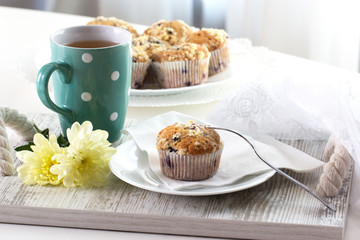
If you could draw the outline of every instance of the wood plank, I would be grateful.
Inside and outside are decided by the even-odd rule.
[[[328,227],[308,226],[300,224],[293,225],[290,229],[288,224],[284,224],[257,222],[246,221],[244,222],[238,222],[226,220],[203,219],[200,221],[191,221],[186,217],[167,217],[155,215],[145,215],[127,214],[107,213],[106,215],[101,212],[60,209],[44,208],[42,209],[30,207],[9,207],[7,208],[0,208],[0,215],[9,215],[8,221],[13,223],[52,226],[113,230],[117,230],[152,233],[160,233],[178,235],[207,236],[210,237],[235,238],[260,239],[275,239],[282,240],[293,239],[297,240],[312,239],[316,240],[335,239],[341,239],[341,234],[334,227]]]
[[[253,188],[234,193],[212,196],[193,197],[187,196],[174,196],[152,192],[134,187],[120,180],[112,174],[108,177],[104,188],[67,188],[60,186],[28,186],[23,184],[20,179],[15,176],[0,178],[0,222],[71,227],[129,231],[217,237],[261,239],[342,239],[344,230],[351,183],[352,173],[352,168],[348,173],[340,194],[330,200],[337,208],[337,212],[332,212],[327,209],[317,200],[291,182],[277,174],[269,180]],[[317,158],[321,158],[326,142],[320,141],[305,142],[301,141],[288,141],[287,143],[300,149]],[[308,173],[297,173],[287,170],[287,173],[314,189],[321,174],[321,170]],[[47,115],[35,114],[31,116],[40,128],[51,126],[50,132],[59,132],[58,124],[50,124],[58,121],[55,115]],[[14,137],[13,144],[20,144],[19,140]],[[21,164],[16,160],[17,165]]]

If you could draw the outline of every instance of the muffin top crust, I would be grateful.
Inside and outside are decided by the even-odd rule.
[[[203,28],[200,30],[192,33],[187,36],[186,41],[189,42],[193,43],[200,44],[207,47],[209,51],[213,51],[221,48],[225,46],[228,42],[228,38],[229,38],[227,34],[224,30],[220,29],[208,28]]]
[[[188,121],[186,124],[182,123],[176,123],[167,127],[163,129],[158,133],[157,140],[157,149],[170,151],[182,155],[198,155],[212,153],[222,148],[223,145],[220,139],[219,135],[214,129],[210,129],[205,126],[196,124],[192,121]]]
[[[147,29],[144,32],[145,35],[152,36],[164,41],[165,41],[172,45],[178,44],[184,42],[188,34],[189,34],[193,31],[191,29],[184,21],[180,20],[175,20],[169,21],[161,20],[153,24]]]
[[[146,35],[142,35],[138,37],[133,39],[132,43],[133,45],[133,47],[137,47],[141,48],[146,51],[149,57],[151,58],[154,53],[158,51],[163,50],[170,46],[170,44],[155,37]]]
[[[134,27],[124,20],[118,19],[116,17],[112,17],[106,18],[103,16],[98,16],[93,20],[87,23],[87,25],[105,25],[119,27],[124,29],[130,32],[133,38],[138,37],[139,35]]]
[[[133,46],[132,49],[132,61],[133,63],[146,62],[150,62],[150,59],[146,51],[140,47],[138,46]]]
[[[192,60],[205,59],[209,57],[210,57],[210,53],[207,48],[201,45],[196,44],[192,43],[182,43],[182,44],[175,46],[170,47],[159,51],[155,52],[153,56],[153,61],[160,62],[179,61]]]

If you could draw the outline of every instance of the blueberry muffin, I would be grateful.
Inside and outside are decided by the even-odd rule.
[[[144,32],[145,35],[152,36],[164,41],[168,42],[171,45],[176,45],[180,43],[184,42],[188,34],[192,32],[191,28],[184,22],[180,20],[176,20],[168,21],[162,20],[153,24],[147,29]]]
[[[137,30],[127,22],[123,20],[112,17],[106,18],[102,16],[98,16],[98,17],[91,21],[86,24],[89,25],[105,25],[119,27],[124,29],[130,32],[131,33],[133,38],[138,37],[139,35],[137,32]]]
[[[138,37],[133,39],[132,43],[134,47],[139,47],[145,50],[150,58],[151,59],[154,52],[165,49],[170,46],[170,44],[155,37],[144,35],[142,35]]]
[[[138,47],[143,49],[148,55],[151,61],[154,53],[158,51],[163,50],[170,46],[170,44],[155,37],[146,35],[142,35],[132,40],[133,47]],[[158,88],[157,79],[157,77],[155,72],[151,64],[150,65],[147,69],[146,76],[145,74],[144,84]]]
[[[217,171],[219,167],[223,146],[219,134],[214,130],[201,125],[196,124],[192,121],[185,124],[181,123],[176,123],[165,128],[160,131],[157,136],[157,147],[159,155],[161,168],[164,175],[172,179],[190,181],[195,181],[207,179],[213,176]]]
[[[145,50],[138,46],[133,46],[132,49],[132,75],[131,88],[136,89],[138,89],[142,87],[144,83],[145,76],[148,68],[151,62],[149,57]]]
[[[156,74],[159,85],[163,88],[173,88],[184,87],[202,84],[206,82],[208,77],[208,73],[210,53],[206,47],[197,44],[189,43],[182,43],[182,44],[158,51],[152,55],[153,64],[152,65]]]
[[[204,28],[200,30],[192,33],[188,35],[186,41],[189,42],[203,45],[211,52],[211,56],[209,66],[209,76],[216,74],[225,70],[229,64],[230,60],[230,56],[228,44],[228,40],[229,38],[227,34],[224,30],[207,28]]]

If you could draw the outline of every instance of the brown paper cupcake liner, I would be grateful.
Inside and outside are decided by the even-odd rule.
[[[161,88],[174,88],[198,85],[202,84],[206,82],[208,78],[209,63],[210,57],[205,59],[193,60],[186,61],[166,62],[153,62],[152,66],[156,74],[158,82]]]
[[[145,76],[148,68],[150,64],[150,62],[139,62],[135,63],[132,63],[132,75],[131,88],[136,89],[138,89],[142,87],[144,83]]]
[[[182,155],[166,150],[158,150],[159,155],[160,159],[160,163],[161,169],[164,175],[170,178],[178,180],[191,181],[195,181],[204,180],[209,178],[213,176],[217,171],[219,167],[223,147],[217,151],[213,153],[206,154],[200,155]]]
[[[209,76],[211,76],[224,71],[228,66],[230,61],[230,55],[229,48],[226,44],[225,46],[219,49],[212,51],[211,50],[211,54],[209,66]]]

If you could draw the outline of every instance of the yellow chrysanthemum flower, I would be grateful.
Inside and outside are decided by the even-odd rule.
[[[59,164],[54,156],[57,154],[61,154],[65,152],[65,149],[59,147],[56,136],[51,134],[48,141],[42,134],[38,133],[34,135],[33,141],[35,145],[31,146],[33,152],[25,150],[23,151],[17,152],[17,157],[24,163],[17,168],[18,176],[22,179],[25,184],[32,185],[36,184],[43,185],[49,184],[53,185],[57,185],[61,183],[57,175],[50,172],[50,168],[54,165]]]
[[[72,125],[71,129],[67,129],[67,136],[70,144],[67,148],[67,153],[59,154],[55,156],[59,164],[57,165],[53,165],[50,170],[52,174],[56,174],[63,182],[64,186],[69,187],[85,186],[83,187],[94,186],[98,187],[104,185],[106,177],[110,171],[108,163],[116,151],[107,140],[108,136],[108,132],[101,130],[97,130],[93,131],[93,125],[88,121],[86,121],[81,125],[77,122]]]

